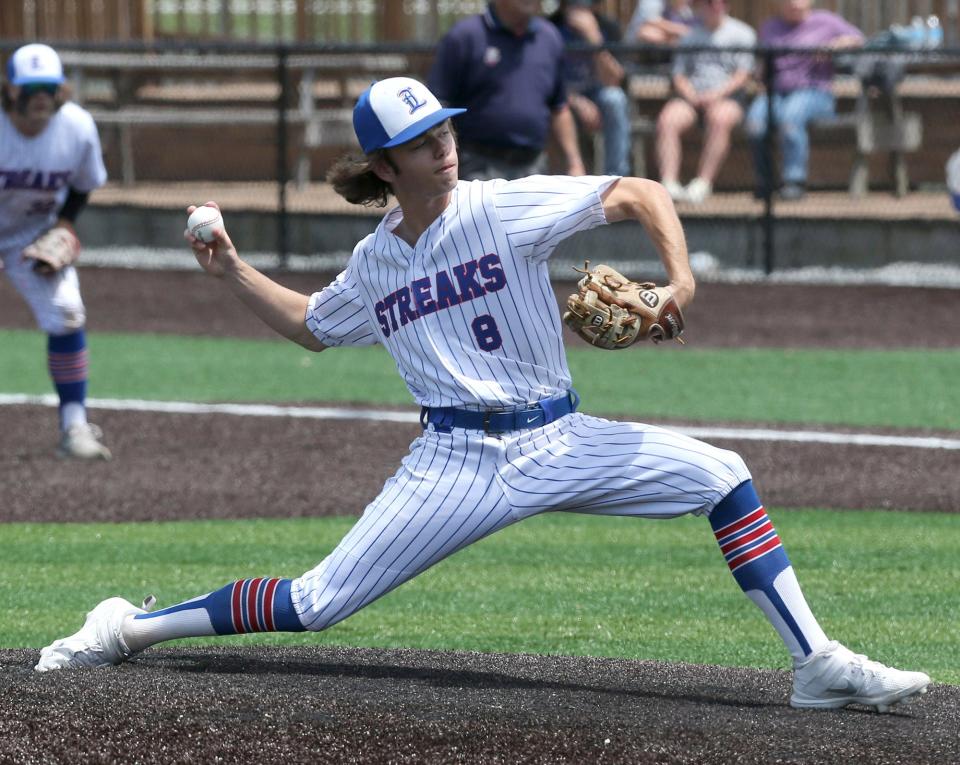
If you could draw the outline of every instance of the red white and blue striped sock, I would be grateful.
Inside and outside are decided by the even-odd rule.
[[[48,369],[60,400],[60,428],[65,431],[74,425],[86,423],[85,403],[88,372],[88,359],[84,330],[65,335],[48,335]]]
[[[804,598],[795,574],[777,533],[754,489],[751,480],[739,486],[719,503],[710,514],[710,522],[721,550],[737,582],[750,599],[758,605],[781,636],[795,661],[799,661],[816,651],[828,641]]]
[[[137,651],[163,641],[179,638],[275,631],[296,632],[305,630],[294,608],[290,593],[291,579],[256,578],[235,581],[209,594],[151,613],[139,614],[124,624],[123,638],[131,650]]]

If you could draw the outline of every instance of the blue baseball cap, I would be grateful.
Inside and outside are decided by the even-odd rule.
[[[49,46],[36,43],[23,46],[15,51],[7,63],[7,79],[12,85],[19,86],[34,84],[62,84],[64,80],[62,64],[58,54]]]
[[[451,117],[466,112],[464,108],[443,108],[438,100],[425,85],[412,78],[404,77],[395,77],[374,82],[359,98],[353,110],[353,123],[356,135],[364,152],[368,154],[376,150],[396,146],[410,140]]]

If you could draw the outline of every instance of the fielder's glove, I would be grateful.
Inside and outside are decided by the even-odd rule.
[[[583,269],[575,269],[584,275],[578,284],[578,291],[569,296],[563,320],[577,334],[591,344],[604,349],[619,349],[628,347],[638,340],[652,340],[655,344],[666,339],[674,339],[682,343],[681,334],[684,328],[684,321],[680,309],[669,288],[657,286],[652,282],[639,283],[631,281],[609,266],[603,265],[590,269],[588,260]]]
[[[22,258],[34,261],[33,268],[40,273],[49,274],[57,272],[76,261],[80,254],[81,248],[80,243],[76,236],[70,229],[58,226],[50,229],[42,234],[22,251]]]

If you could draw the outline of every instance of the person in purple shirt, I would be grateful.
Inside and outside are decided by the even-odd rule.
[[[782,185],[779,196],[784,199],[800,199],[805,194],[809,153],[807,126],[811,120],[833,116],[835,112],[835,100],[831,90],[833,67],[831,57],[807,53],[795,53],[775,57],[773,109],[782,151]],[[861,46],[865,37],[857,28],[835,13],[812,9],[813,0],[779,0],[779,15],[767,20],[761,27],[759,37],[760,47],[785,48],[826,48],[837,50]],[[764,197],[773,187],[773,169],[769,164],[765,148],[768,111],[768,93],[761,93],[752,103],[746,118],[746,130],[753,150],[757,197]]]
[[[564,173],[574,176],[585,175],[574,118],[568,105],[563,73],[565,45],[560,33],[552,23],[539,15],[541,0],[492,0],[484,13],[458,21],[441,40],[428,79],[429,88],[446,106],[463,107],[468,111],[453,120],[459,137],[460,178],[466,180],[500,178],[511,180],[540,172],[545,164],[544,150],[549,136],[554,140],[564,160]]]

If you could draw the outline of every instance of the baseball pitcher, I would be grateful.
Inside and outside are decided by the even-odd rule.
[[[568,303],[567,322],[601,348],[618,348],[640,339],[667,340],[683,332],[682,311],[695,296],[683,232],[667,192],[657,182],[629,177],[530,177],[513,181],[458,181],[457,149],[449,118],[460,110],[445,107],[417,80],[401,77],[376,82],[358,99],[353,122],[364,156],[341,160],[330,173],[334,188],[351,203],[384,205],[391,194],[400,202],[355,249],[344,271],[325,290],[306,296],[279,285],[241,260],[225,229],[216,230],[211,244],[188,236],[199,264],[277,332],[311,350],[380,343],[388,350],[421,411],[423,430],[398,469],[342,541],[314,568],[296,579],[241,579],[198,598],[154,613],[116,597],[97,605],[80,631],[43,649],[37,670],[117,664],[151,645],[173,638],[270,630],[324,630],[467,545],[534,514],[555,511],[648,518],[704,515],[737,582],[767,617],[794,659],[793,707],[836,708],[858,702],[882,710],[926,691],[928,675],[888,668],[829,640],[808,606],[783,545],[752,484],[750,472],[737,454],[659,427],[580,414],[565,356],[561,320],[546,265],[558,242],[575,232],[622,220],[638,220],[657,247],[668,277],[667,285],[635,284],[608,268],[587,269],[577,294]]]

